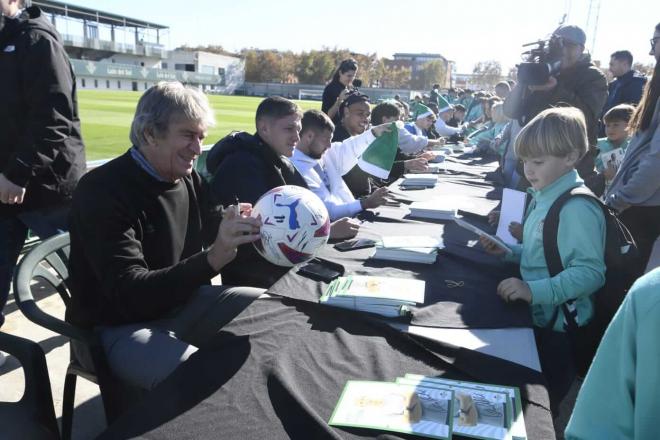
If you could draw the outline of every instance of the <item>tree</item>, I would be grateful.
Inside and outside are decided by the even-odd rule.
[[[507,75],[507,79],[515,81],[517,81],[518,68],[515,66],[510,68]]]
[[[411,87],[415,89],[431,89],[432,85],[436,83],[441,84],[445,84],[446,82],[447,69],[444,63],[438,60],[435,60],[424,63],[417,71],[411,81]]]
[[[492,60],[478,62],[473,69],[474,79],[477,84],[487,87],[493,87],[499,82],[502,75],[502,70],[501,65],[498,61]]]

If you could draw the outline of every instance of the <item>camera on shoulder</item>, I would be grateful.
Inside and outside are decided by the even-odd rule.
[[[536,46],[522,53],[523,58],[525,61],[517,65],[518,70],[518,74],[517,78],[520,83],[529,86],[536,86],[546,84],[550,77],[559,72],[561,65],[563,42],[561,38],[553,35],[550,39],[524,44],[523,47]]]

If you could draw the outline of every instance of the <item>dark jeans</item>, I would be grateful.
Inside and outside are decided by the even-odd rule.
[[[555,418],[559,413],[560,404],[567,395],[575,378],[577,377],[574,362],[571,342],[567,333],[557,332],[550,329],[534,327],[534,331],[542,372],[547,382],[552,414]]]
[[[101,341],[111,371],[123,382],[142,389],[151,389],[168,376],[191,355],[199,349],[211,344],[221,328],[237,316],[265,291],[261,289],[248,287],[202,286],[183,307],[172,316],[161,320],[110,327],[99,327]]]
[[[660,235],[660,206],[632,206],[623,211],[619,217],[620,219],[630,231],[634,238],[639,252],[639,259],[634,275],[635,279],[643,275],[650,258],[653,248],[655,242]]]
[[[54,209],[25,212],[16,216],[0,219],[0,328],[4,323],[5,319],[2,310],[7,302],[12,276],[19,256],[25,241],[30,230],[42,240],[67,230],[67,222],[68,208],[59,207]]]

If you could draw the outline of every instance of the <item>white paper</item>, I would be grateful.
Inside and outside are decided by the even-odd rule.
[[[526,195],[527,194],[523,192],[505,188],[503,192],[502,203],[496,235],[498,237],[507,244],[513,245],[518,244],[517,239],[512,236],[509,231],[509,226],[511,222],[522,223],[524,215]]]

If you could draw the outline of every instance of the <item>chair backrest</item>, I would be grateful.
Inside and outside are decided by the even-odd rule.
[[[48,439],[60,439],[54,408],[50,382],[44,353],[40,346],[34,342],[23,338],[0,332],[0,350],[9,353],[18,359],[24,369],[25,390],[21,399],[17,402],[0,402],[0,420],[9,421],[0,425],[0,431],[2,438]]]
[[[13,289],[17,305],[24,315],[30,320],[57,333],[85,343],[90,343],[94,340],[92,332],[74,326],[40,309],[35,300],[32,291],[33,280],[47,284],[57,291],[66,307],[70,300],[70,293],[67,283],[69,277],[68,268],[68,262],[70,246],[69,233],[63,233],[46,240],[29,251],[18,264],[13,281]]]

